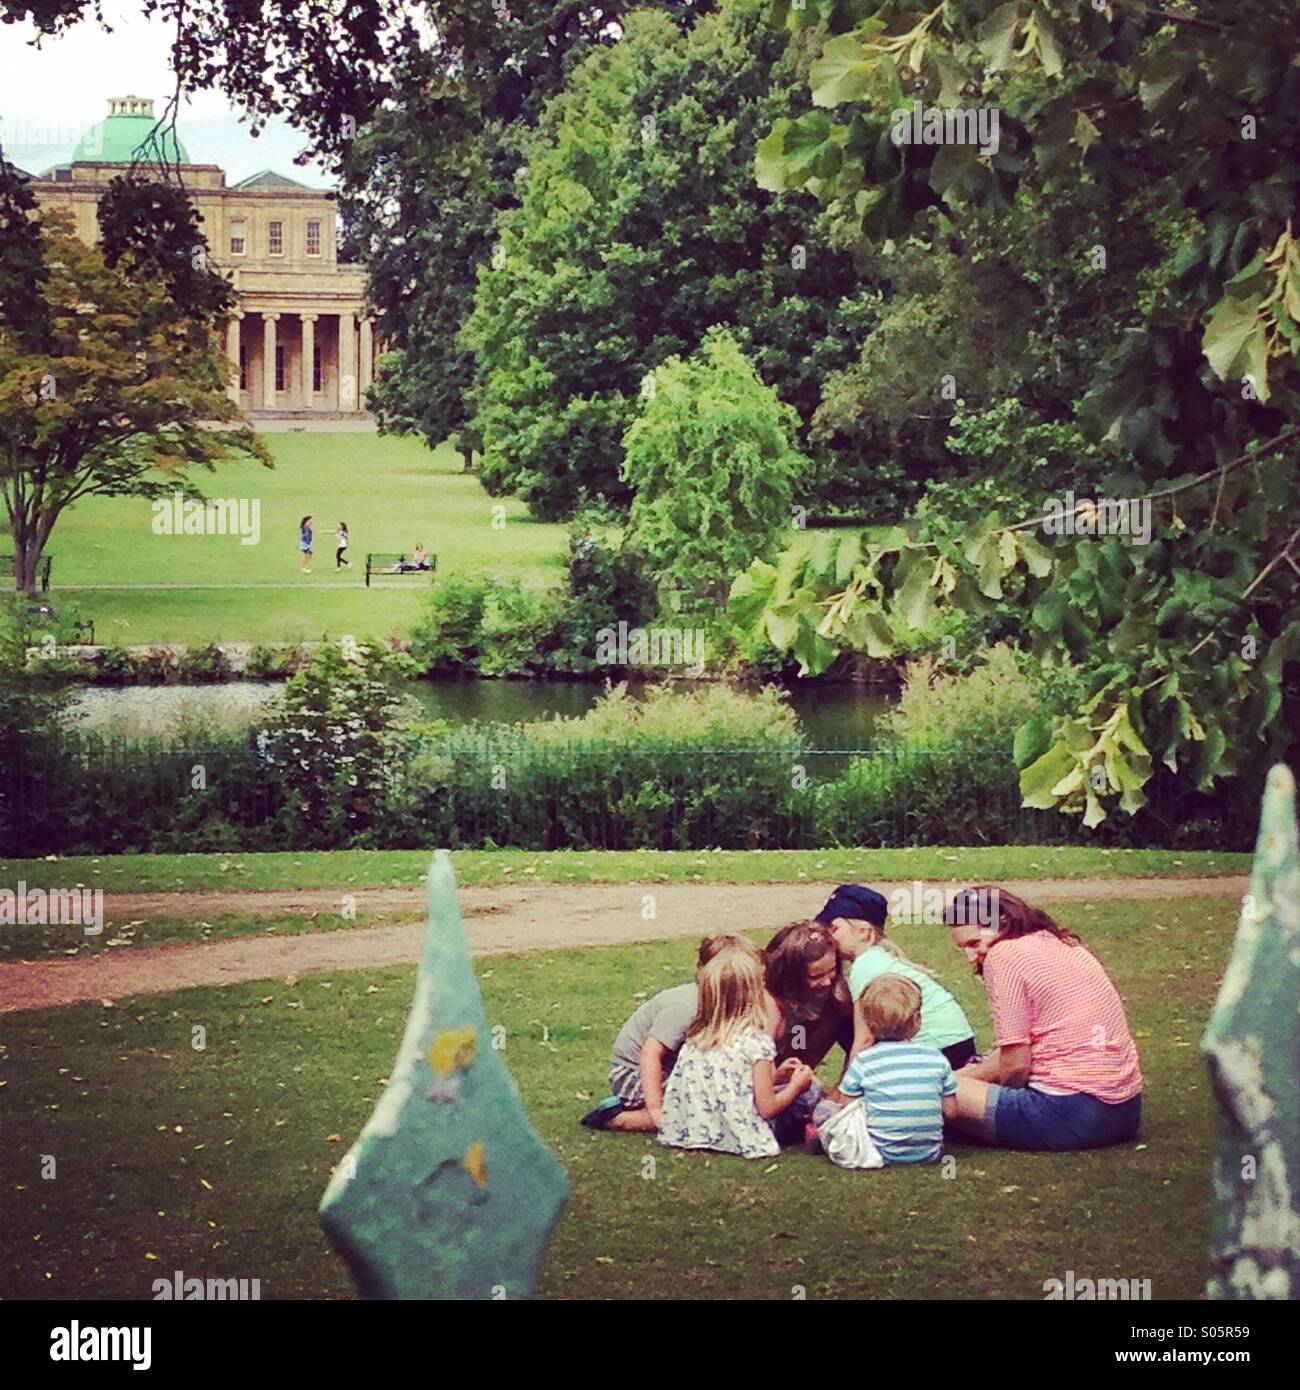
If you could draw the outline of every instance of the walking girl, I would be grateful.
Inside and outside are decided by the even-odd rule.
[[[349,543],[349,535],[347,526],[345,522],[340,521],[336,533],[336,569],[350,566],[346,553]]]

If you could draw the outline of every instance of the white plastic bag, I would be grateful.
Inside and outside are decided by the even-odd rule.
[[[883,1158],[868,1132],[866,1111],[862,1099],[852,1101],[822,1123],[817,1131],[829,1159],[838,1166],[853,1169],[876,1169],[884,1166]]]

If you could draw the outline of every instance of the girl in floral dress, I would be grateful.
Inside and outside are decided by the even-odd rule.
[[[770,1122],[789,1107],[812,1083],[813,1071],[794,1057],[776,1067],[774,1034],[779,1014],[765,984],[762,964],[745,954],[727,952],[710,961],[698,974],[699,1005],[665,1089],[659,1142],[673,1147],[712,1150],[748,1158],[774,1157],[781,1151]]]

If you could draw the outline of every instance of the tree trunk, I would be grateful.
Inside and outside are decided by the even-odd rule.
[[[43,547],[33,528],[15,526],[12,531],[14,550],[14,591],[33,597],[36,590],[36,575]]]

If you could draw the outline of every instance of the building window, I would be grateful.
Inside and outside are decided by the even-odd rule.
[[[314,219],[307,222],[306,239],[306,250],[308,255],[317,256],[321,254],[321,222]]]
[[[237,221],[231,224],[230,249],[232,255],[245,255],[246,244],[245,235],[245,222]]]
[[[275,351],[275,390],[282,391],[286,390],[285,379],[285,350],[283,346],[277,345]]]
[[[313,392],[319,392],[323,391],[322,380],[322,363],[321,350],[319,346],[313,345],[313,363],[312,367],[313,383]]]
[[[268,235],[268,253],[272,255],[282,255],[284,250],[283,243],[283,223],[277,220],[269,222]]]
[[[245,347],[241,344],[239,351],[239,387],[242,391],[248,389],[247,368],[247,352]]]

